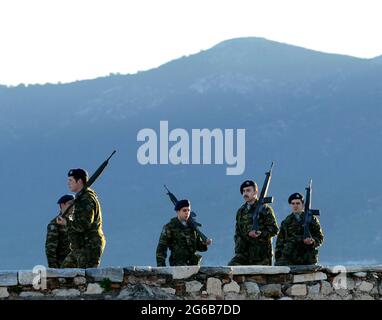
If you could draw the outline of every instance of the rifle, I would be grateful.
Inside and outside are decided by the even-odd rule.
[[[208,239],[208,237],[202,233],[199,229],[202,225],[195,220],[196,214],[194,211],[191,211],[189,218],[187,221],[187,223],[190,227],[194,229],[203,242],[206,243]],[[166,185],[164,185],[164,189],[165,188],[170,199],[175,206],[178,201],[175,195],[168,189]]]
[[[60,214],[56,217],[59,218],[63,218],[68,215],[71,209],[75,204],[84,194],[87,188],[89,188],[97,179],[101,174],[108,164],[108,163],[111,158],[116,152],[116,150],[115,149],[112,153],[100,166],[93,174],[78,193],[76,197],[73,201],[66,209],[63,213],[58,213]]]
[[[273,197],[267,197],[267,194],[271,179],[272,174],[272,170],[274,163],[273,161],[271,164],[270,170],[266,172],[265,173],[266,176],[260,194],[253,216],[253,222],[252,231],[255,231],[258,235],[262,232],[259,229],[258,221],[259,217],[259,214],[264,204],[271,203],[273,203]]]
[[[308,186],[307,188],[306,186],[305,206],[304,211],[305,213],[303,225],[304,231],[304,239],[312,237],[309,228],[311,222],[314,215],[320,215],[320,213],[318,209],[311,209],[312,195],[312,179],[310,179]]]

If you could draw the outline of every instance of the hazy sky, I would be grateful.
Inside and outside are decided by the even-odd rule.
[[[224,40],[237,37],[256,36],[326,52],[338,53],[367,58],[382,55],[382,43],[381,39],[382,21],[381,17],[382,0],[321,0],[317,1],[303,0],[248,0],[236,0],[232,1],[220,0],[141,0],[137,1],[117,0],[0,0],[0,84],[15,85],[21,83],[65,82],[93,78],[111,73],[131,73],[156,67],[170,60],[207,49]]]

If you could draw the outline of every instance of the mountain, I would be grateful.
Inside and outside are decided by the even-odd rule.
[[[379,64],[382,63],[382,55],[378,56],[370,60],[372,61]]]
[[[66,174],[70,168],[85,167],[91,173],[116,148],[117,153],[94,186],[101,199],[107,243],[102,265],[154,265],[156,244],[162,227],[175,214],[163,188],[164,183],[180,198],[190,198],[198,219],[203,224],[202,231],[213,238],[214,242],[204,257],[204,265],[226,264],[233,255],[233,237],[236,211],[243,202],[238,187],[247,178],[255,179],[260,185],[272,160],[276,163],[269,193],[275,198],[274,208],[279,222],[290,213],[286,198],[295,191],[303,192],[309,178],[313,178],[313,207],[320,209],[325,242],[320,251],[321,263],[382,262],[382,236],[379,213],[382,203],[379,182],[382,178],[382,153],[381,149],[382,127],[382,66],[374,59],[364,59],[314,51],[261,38],[240,38],[225,41],[207,50],[171,61],[155,69],[128,75],[116,74],[95,79],[64,84],[24,85],[13,87],[0,86],[0,143],[2,159],[0,165],[2,212],[0,255],[0,268],[30,268],[37,264],[45,264],[44,245],[47,224],[57,213],[56,200],[67,191]],[[167,120],[170,130],[181,127],[191,134],[191,129],[246,129],[246,166],[242,176],[226,176],[226,165],[140,165],[137,160],[137,150],[143,143],[136,140],[140,129],[152,128],[159,134],[160,120]]]

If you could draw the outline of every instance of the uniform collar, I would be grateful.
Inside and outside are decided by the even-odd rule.
[[[303,220],[305,215],[304,216],[304,211],[303,211],[299,213],[290,212],[292,213],[290,215],[295,219],[299,221]],[[300,219],[300,220],[297,218],[299,215]]]
[[[253,204],[248,204],[246,201],[243,205],[243,209],[244,208],[248,210],[252,209],[253,208],[257,205],[258,201],[258,200],[257,198]]]
[[[189,226],[187,224],[183,224],[178,218],[179,217],[175,217],[174,220],[175,222],[176,220],[176,224],[184,228],[186,228]]]

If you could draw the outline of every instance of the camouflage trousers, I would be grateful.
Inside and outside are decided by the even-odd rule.
[[[103,253],[105,246],[105,242],[100,246],[94,247],[76,248],[72,249],[68,256],[65,259],[60,268],[95,268],[99,267],[101,261],[101,257]]]
[[[189,266],[200,265],[202,260],[202,256],[198,254],[192,254],[191,256],[187,257],[181,257],[175,258],[172,256],[170,256],[169,261],[170,266]]]
[[[294,259],[280,258],[275,260],[275,266],[288,266],[307,265],[316,265],[317,263],[317,259]]]
[[[262,260],[256,259],[257,260],[252,259],[246,255],[241,253],[236,253],[234,257],[232,258],[228,264],[228,266],[232,266],[249,265],[272,265],[272,258],[268,258],[268,257],[261,259]]]

